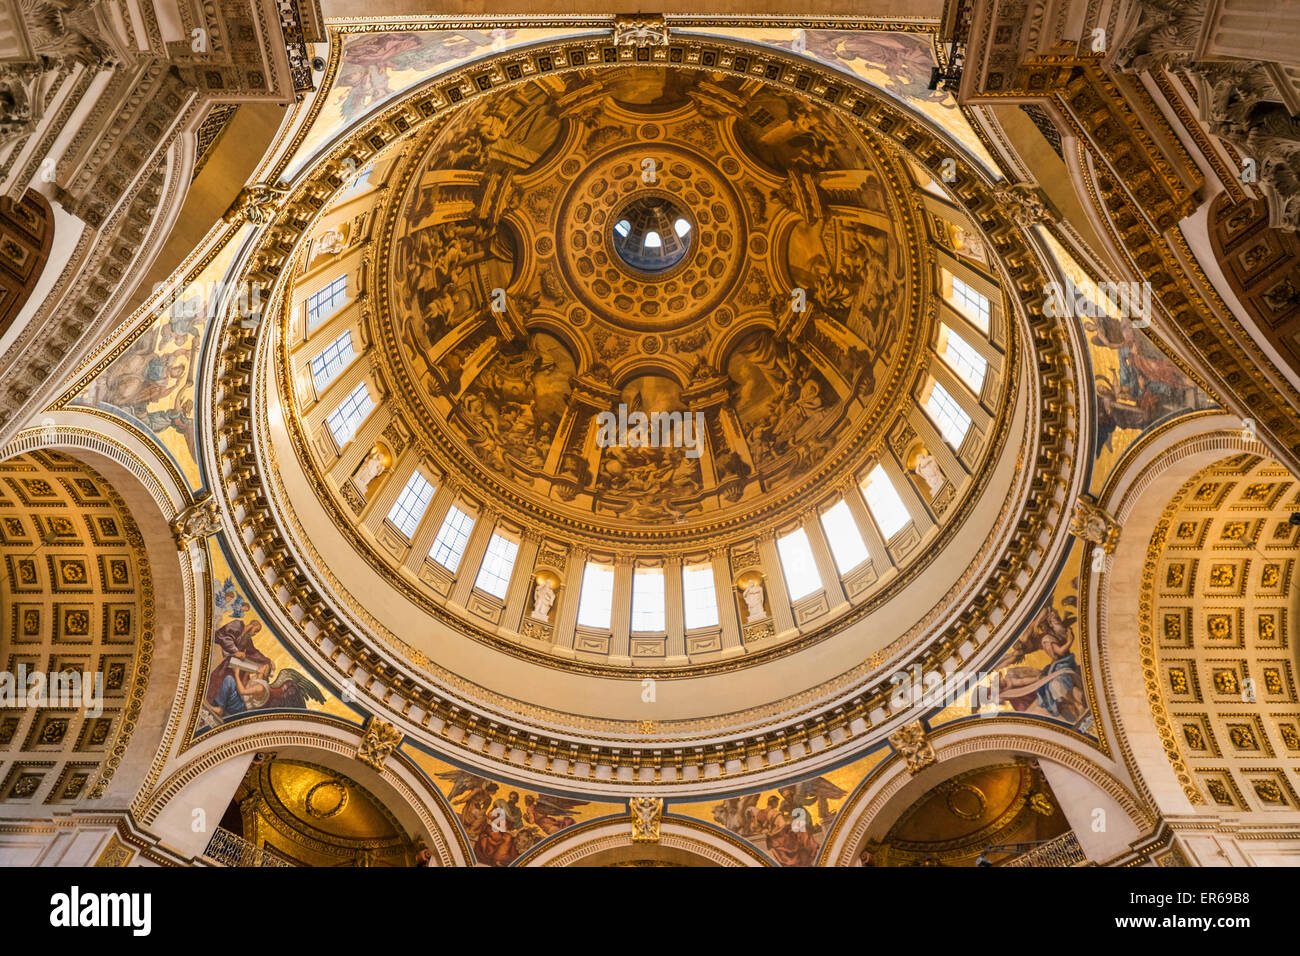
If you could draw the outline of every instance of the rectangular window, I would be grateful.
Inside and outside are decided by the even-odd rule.
[[[433,493],[433,487],[418,471],[411,476],[388,515],[388,520],[408,539],[412,537],[426,510]]]
[[[341,448],[352,439],[361,423],[369,416],[374,406],[366,383],[362,382],[345,398],[338,408],[326,418],[337,445]]]
[[[987,360],[964,339],[945,324],[941,323],[940,334],[943,341],[941,356],[944,361],[971,389],[975,395],[979,396],[987,371]]]
[[[924,407],[926,411],[950,445],[955,449],[959,448],[971,425],[970,417],[940,383],[935,382]]]
[[[949,300],[951,304],[983,332],[988,333],[990,326],[990,302],[988,298],[954,274],[951,278],[952,284],[952,294]]]
[[[718,626],[719,620],[713,570],[710,564],[684,565],[683,570],[683,586],[685,627],[689,629]]]
[[[519,547],[517,542],[498,533],[493,533],[475,583],[476,587],[500,599],[505,598]]]
[[[455,572],[466,547],[475,521],[474,517],[453,505],[445,518],[429,554],[431,558],[451,571]]]
[[[614,567],[590,562],[585,565],[581,589],[578,617],[578,625],[585,627],[606,630],[610,628],[612,617],[612,602],[614,583]]]
[[[841,499],[837,504],[823,512],[820,518],[838,568],[843,575],[859,565],[868,558],[869,554],[852,513],[847,503]]]
[[[322,393],[334,378],[356,358],[353,346],[351,330],[344,332],[311,361],[311,369],[318,396]]]
[[[806,532],[800,528],[777,539],[777,547],[791,600],[798,600],[820,589],[822,585]]]
[[[666,630],[665,611],[665,577],[661,568],[635,568],[633,578],[631,621],[631,630],[635,632],[661,632]]]
[[[307,331],[311,331],[336,312],[346,299],[347,289],[347,274],[345,273],[331,281],[319,290],[309,295],[307,301]]]
[[[883,537],[887,540],[899,531],[911,520],[908,512],[901,498],[882,466],[876,465],[861,484],[861,490],[872,516],[880,530]]]

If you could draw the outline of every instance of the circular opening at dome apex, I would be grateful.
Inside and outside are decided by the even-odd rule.
[[[612,232],[613,248],[621,260],[632,269],[647,274],[662,273],[674,267],[686,256],[691,244],[692,225],[683,208],[670,198],[655,195],[637,197],[623,207],[615,217]]]

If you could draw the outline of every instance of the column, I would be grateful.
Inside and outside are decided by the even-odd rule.
[[[373,535],[378,534],[380,528],[410,478],[419,467],[420,459],[418,454],[411,451],[393,466],[386,480],[374,497],[373,503],[368,502],[368,511],[362,525]]]
[[[769,532],[758,538],[757,543],[764,573],[768,602],[777,637],[796,629],[787,587],[773,533]]]
[[[412,537],[411,548],[404,565],[407,569],[418,575],[431,549],[447,513],[459,493],[459,487],[456,482],[444,479],[437,487],[424,516]]]
[[[665,590],[665,625],[667,636],[666,652],[669,657],[685,655],[685,636],[684,603],[682,576],[682,558],[674,556],[666,559],[663,570]]]
[[[934,522],[921,498],[916,486],[911,482],[892,454],[887,453],[879,460],[882,468],[893,484],[909,513],[918,533],[922,536],[933,526]]]
[[[575,631],[580,600],[583,574],[588,555],[584,548],[572,548],[569,553],[559,613],[555,620],[554,643],[558,646],[573,647]]]
[[[848,601],[844,590],[839,571],[817,511],[813,509],[805,515],[804,526],[823,586],[826,595],[828,611],[836,611],[847,605]]]
[[[742,635],[733,579],[728,556],[725,550],[710,552],[710,562],[713,568],[715,590],[721,634],[721,643],[723,650],[742,646]]]
[[[468,543],[457,568],[456,579],[449,598],[449,602],[462,607],[466,605],[481,563],[494,530],[497,516],[491,509],[484,508],[479,512]]]
[[[633,567],[632,560],[620,556],[615,558],[614,567],[614,585],[612,599],[610,657],[628,657],[630,653],[630,619]]]
[[[955,487],[960,484],[960,479],[969,473],[967,468],[960,461],[951,447],[944,439],[926,413],[918,406],[914,406],[907,419],[931,455],[935,457],[945,475]]]
[[[526,529],[520,536],[519,549],[505,601],[505,607],[502,617],[502,627],[510,631],[518,631],[525,616],[531,613],[534,581],[533,574],[534,563],[540,548],[540,536],[535,532]]]
[[[870,514],[856,479],[841,489],[842,496],[853,516],[869,553],[871,562],[878,576],[882,576],[895,565],[888,551],[887,546]]]
[[[347,481],[381,436],[383,431],[391,421],[391,413],[382,408],[377,408],[361,426],[352,440],[340,452],[339,456],[329,470],[330,478],[340,487]],[[395,461],[387,477],[390,477],[397,464]]]

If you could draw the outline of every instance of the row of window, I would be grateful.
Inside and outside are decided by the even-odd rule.
[[[902,498],[880,464],[861,481],[860,489],[872,520],[886,542],[912,520]],[[847,501],[841,500],[820,516],[833,557],[842,575],[868,560],[868,550]],[[801,528],[779,538],[777,547],[791,601],[800,599],[821,589],[822,583],[805,530]],[[958,379],[978,397],[989,366],[983,355],[951,327],[941,322],[936,352]],[[578,617],[580,625],[602,629],[611,626],[614,571],[610,566],[590,562],[584,570]],[[632,629],[639,632],[663,631],[665,596],[662,569],[638,568],[633,574]],[[712,567],[692,564],[683,569],[684,604],[687,628],[717,626],[717,609]],[[971,417],[941,383],[933,381],[922,407],[954,450],[961,445],[972,423]],[[499,598],[505,597],[519,545],[509,537],[493,533],[474,585]],[[455,573],[474,526],[474,517],[454,505],[447,513],[428,556]],[[432,500],[434,486],[418,471],[407,482],[387,518],[404,537],[412,538]],[[367,383],[359,383],[325,419],[339,448],[347,444],[375,408]],[[340,334],[309,362],[317,393],[322,393],[357,357],[350,329]],[[990,316],[990,299],[945,269],[944,293],[951,305],[987,334]],[[347,275],[332,280],[307,298],[308,331],[328,319],[346,299]]]
[[[844,575],[868,560],[870,554],[848,503],[842,499],[821,514],[821,521],[836,565]],[[777,539],[777,548],[791,601],[800,599],[821,589],[822,582],[807,534],[801,527]],[[905,505],[880,464],[863,479],[860,488],[872,519],[885,539],[892,537],[911,520]],[[613,567],[593,561],[584,568],[578,620],[582,626],[608,629],[612,617]],[[637,568],[633,574],[632,630],[654,632],[664,630],[665,591],[661,569]],[[717,612],[712,569],[709,565],[687,565],[683,570],[683,592],[687,628],[717,626]],[[456,573],[475,524],[475,517],[453,504],[446,514],[427,556]],[[507,535],[493,533],[474,585],[502,600],[506,596],[519,544]],[[388,522],[408,539],[413,537],[433,498],[434,486],[418,471],[407,482],[387,515]]]

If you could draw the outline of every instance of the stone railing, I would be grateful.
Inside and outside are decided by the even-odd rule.
[[[1010,860],[997,864],[1002,867],[1072,867],[1086,863],[1087,859],[1074,833],[1070,831],[1057,837],[1047,841]]]
[[[291,867],[295,865],[284,859],[271,851],[260,848],[242,837],[219,826],[213,834],[204,852],[204,856],[226,867]]]

